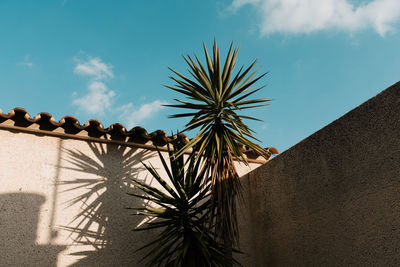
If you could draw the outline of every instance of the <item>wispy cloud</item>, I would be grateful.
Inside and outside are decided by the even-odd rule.
[[[90,114],[99,115],[103,115],[105,111],[110,108],[113,101],[114,95],[115,97],[115,92],[108,89],[106,85],[102,82],[98,81],[91,81],[88,86],[88,93],[80,98],[76,98],[73,100],[73,104],[78,106],[80,109],[85,111]]]
[[[148,103],[143,104],[137,108],[131,103],[121,106],[118,110],[120,113],[119,119],[125,123],[128,128],[131,128],[141,123],[150,118],[163,109],[165,104],[168,104],[168,102],[160,100],[155,100],[155,101]]]
[[[24,59],[24,61],[18,62],[17,65],[22,66],[29,68],[32,68],[33,66],[33,64],[31,60],[30,61],[30,56],[28,55],[26,55]]]
[[[72,93],[74,98],[72,103],[78,107],[81,110],[89,114],[94,115],[103,116],[107,110],[111,115],[117,113],[117,116],[125,126],[129,128],[134,127],[157,114],[163,107],[162,105],[168,103],[166,101],[158,100],[148,103],[144,103],[137,107],[131,102],[121,105],[115,104],[116,93],[108,88],[107,83],[110,79],[114,78],[113,65],[105,63],[99,58],[89,58],[86,60],[82,60],[78,58],[74,58],[76,64],[74,71],[77,75],[86,76],[90,79],[89,80],[86,94],[82,96],[78,97],[76,92]],[[145,100],[147,98],[142,96],[141,100]]]
[[[74,59],[77,63],[74,69],[74,72],[79,75],[88,76],[89,78],[88,88],[88,93],[80,97],[76,97],[77,94],[75,92],[75,98],[72,103],[80,109],[92,115],[103,115],[105,111],[109,109],[113,102],[115,96],[115,92],[109,89],[106,84],[107,79],[114,77],[112,65],[104,63],[100,58],[91,58],[85,61],[76,58]]]
[[[91,77],[91,78],[96,80],[100,80],[108,78],[113,78],[114,76],[113,71],[113,67],[111,64],[107,64],[103,62],[100,58],[93,58],[89,59],[85,62],[80,61],[80,60],[76,58],[74,59],[78,62],[74,69],[74,72],[81,75],[85,75]]]
[[[366,29],[372,29],[382,36],[389,32],[394,30],[395,24],[399,21],[400,15],[400,0],[375,0],[356,5],[347,0],[234,0],[229,9],[235,11],[246,5],[252,5],[257,9],[261,17],[260,31],[262,35],[269,35],[274,33],[295,34],[300,34],[316,32],[326,30],[337,30],[352,33]]]

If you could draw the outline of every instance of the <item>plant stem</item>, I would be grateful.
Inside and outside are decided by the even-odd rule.
[[[232,241],[230,237],[228,236],[227,235],[224,239],[224,254],[227,260],[227,264],[226,267],[232,267],[233,265],[232,247]]]

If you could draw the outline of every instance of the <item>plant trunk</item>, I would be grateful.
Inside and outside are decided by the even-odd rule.
[[[223,252],[227,262],[226,266],[231,267],[233,266],[233,247],[238,244],[239,232],[238,233],[236,210],[236,201],[241,198],[241,187],[240,182],[233,160],[231,153],[226,146],[222,153],[222,157],[218,159],[210,164],[212,183],[211,191],[212,193],[212,219],[214,223],[217,240],[223,244]]]
[[[227,264],[226,267],[232,267],[233,265],[232,247],[232,242],[231,238],[227,236],[227,237],[224,238],[224,255],[227,260]]]

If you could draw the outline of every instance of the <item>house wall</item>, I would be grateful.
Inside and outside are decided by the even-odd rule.
[[[363,104],[242,178],[244,188],[245,202],[240,208],[243,215],[240,217],[242,250],[246,253],[241,260],[247,266],[400,266],[400,82]]]
[[[129,231],[140,224],[144,218],[132,215],[133,211],[127,210],[126,207],[140,207],[144,203],[125,193],[135,191],[129,179],[133,177],[151,182],[151,178],[139,161],[150,162],[162,172],[162,167],[155,151],[112,144],[91,143],[85,141],[33,134],[7,130],[0,130],[0,241],[0,266],[144,266],[139,261],[143,254],[133,252],[154,237],[154,233],[134,232]],[[260,165],[251,163],[250,167],[238,166],[241,175]]]
[[[243,188],[244,202],[240,204],[238,214],[240,230],[240,247],[244,254],[238,257],[244,266],[400,266],[400,82],[309,137],[257,169],[258,164],[251,164],[250,168],[239,166]],[[124,207],[137,207],[144,204],[125,193],[136,190],[130,185],[130,176],[151,182],[151,178],[143,168],[139,161],[151,162],[157,168],[161,167],[155,151],[112,144],[104,144],[0,129],[0,252],[0,266],[142,266],[139,260],[143,254],[133,252],[152,238],[154,233],[130,232],[143,221]]]

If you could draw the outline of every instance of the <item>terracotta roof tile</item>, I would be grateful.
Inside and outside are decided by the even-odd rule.
[[[118,123],[111,124],[109,127],[105,128],[102,123],[94,119],[89,120],[82,125],[78,120],[78,119],[72,116],[65,116],[57,122],[51,114],[44,112],[39,113],[32,118],[24,108],[15,108],[4,114],[0,108],[0,126],[4,125],[8,125],[8,128],[14,127],[33,128],[46,134],[46,132],[58,132],[70,135],[84,136],[96,138],[108,139],[126,142],[131,142],[139,144],[145,144],[150,143],[155,146],[164,146],[175,138],[181,138],[186,144],[189,140],[186,135],[181,133],[173,136],[168,136],[166,132],[162,130],[157,130],[149,134],[143,127],[137,126],[128,131],[122,124]],[[255,153],[242,146],[242,151],[250,158],[255,158],[259,157]],[[276,154],[279,152],[273,147],[267,148],[272,154]]]

